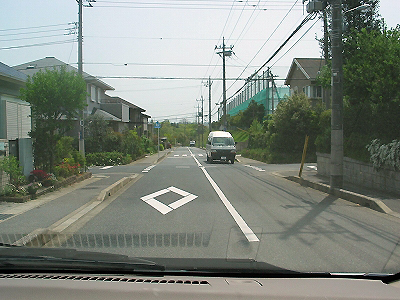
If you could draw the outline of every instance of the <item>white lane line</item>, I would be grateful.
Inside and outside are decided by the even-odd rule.
[[[178,157],[180,155],[176,154],[175,153],[174,157]]]
[[[182,157],[187,157],[187,154],[183,154]]]
[[[247,165],[243,165],[245,166],[256,170],[260,172],[265,172],[265,170],[255,166]]]
[[[193,157],[197,164],[201,169],[208,180],[229,212],[243,233],[249,242],[259,242],[258,238],[244,220],[229,201],[226,197],[222,191],[208,173],[204,167],[200,163],[197,159],[197,158],[193,156]],[[192,153],[190,149],[188,150]]]
[[[114,166],[107,166],[100,168],[100,170],[104,170],[112,168]]]
[[[198,154],[199,157],[203,157],[203,154]]]
[[[156,166],[154,165],[152,165],[148,167],[141,171],[144,173],[147,173],[154,167]]]

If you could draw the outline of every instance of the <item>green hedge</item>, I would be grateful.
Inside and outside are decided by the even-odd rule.
[[[88,165],[106,166],[111,165],[118,165],[131,163],[132,159],[130,155],[124,155],[123,153],[114,151],[112,152],[106,152],[90,153],[86,154],[86,161]]]

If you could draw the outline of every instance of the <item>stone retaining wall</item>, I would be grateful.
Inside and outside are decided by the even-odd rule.
[[[400,194],[400,172],[388,169],[382,169],[378,171],[375,170],[371,163],[366,163],[345,157],[343,160],[343,177],[344,181],[371,188],[393,193]],[[330,154],[321,153],[317,153],[317,170],[319,175],[328,176],[330,175]]]

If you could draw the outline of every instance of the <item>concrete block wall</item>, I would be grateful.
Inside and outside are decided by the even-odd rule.
[[[352,183],[369,188],[400,194],[400,172],[388,169],[375,170],[371,163],[366,163],[345,157],[343,161],[343,173],[344,181]],[[321,153],[317,153],[317,169],[319,175],[328,176],[330,175],[330,154]]]

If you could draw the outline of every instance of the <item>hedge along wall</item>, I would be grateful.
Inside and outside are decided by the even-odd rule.
[[[400,195],[400,172],[388,169],[375,170],[371,163],[365,163],[350,158],[344,157],[343,162],[343,177],[344,181],[356,184],[364,187],[395,193]],[[330,154],[321,153],[317,153],[317,171],[319,175],[326,176],[330,176]]]

